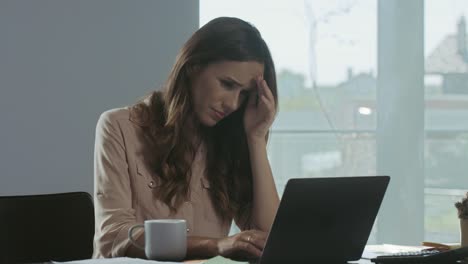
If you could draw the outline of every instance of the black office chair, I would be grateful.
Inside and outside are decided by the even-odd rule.
[[[92,198],[87,192],[74,192],[68,193],[37,195],[13,196],[0,197],[0,263],[20,263],[43,262],[52,260],[59,261],[66,261],[91,258],[93,250],[94,220],[94,210]]]

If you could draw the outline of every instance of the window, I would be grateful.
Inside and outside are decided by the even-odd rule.
[[[454,215],[452,204],[468,191],[468,48],[468,34],[466,24],[468,16],[468,2],[460,0],[441,1],[429,0],[425,2],[425,95],[425,148],[424,152],[425,160],[425,234],[427,239],[441,241],[459,241],[459,224]]]
[[[460,0],[440,1],[315,0],[273,1],[247,1],[223,2],[212,0],[200,0],[200,26],[217,16],[235,16],[251,22],[259,29],[270,48],[276,64],[279,90],[280,111],[273,127],[268,152],[278,189],[282,193],[287,179],[295,177],[325,177],[390,174],[392,181],[378,219],[368,243],[382,243],[418,244],[424,240],[447,242],[458,242],[458,222],[453,204],[468,190],[468,67],[466,25],[463,30],[463,16],[468,17],[468,2]],[[454,51],[454,45],[461,45],[461,50]],[[396,231],[395,226],[403,226]]]

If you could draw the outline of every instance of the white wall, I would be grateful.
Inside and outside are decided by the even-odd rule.
[[[0,195],[26,194],[77,191],[93,191],[93,150],[95,125],[100,113],[108,109],[130,104],[164,82],[178,49],[199,26],[199,1],[168,0],[146,1],[102,0],[98,1],[90,0],[71,1],[63,0],[1,0],[0,6]]]

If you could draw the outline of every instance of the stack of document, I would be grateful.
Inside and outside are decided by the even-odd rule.
[[[416,251],[424,249],[430,247],[422,246],[406,246],[390,244],[382,244],[380,245],[366,245],[362,257],[364,259],[369,259],[376,258],[377,256],[394,254],[398,253]]]
[[[461,247],[460,246],[460,243],[447,243],[441,244],[443,243],[427,242],[422,242],[422,246],[406,246],[390,244],[372,245],[366,245],[362,258],[365,259],[371,259],[381,255],[387,255],[400,253],[405,252],[409,252],[418,251],[423,249],[434,248],[445,250],[449,250]]]

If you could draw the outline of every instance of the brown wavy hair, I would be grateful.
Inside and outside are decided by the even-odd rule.
[[[277,106],[277,88],[275,68],[269,49],[257,29],[252,25],[238,18],[220,17],[211,21],[196,31],[180,50],[169,76],[162,90],[153,92],[147,99],[139,102],[131,108],[131,114],[142,122],[149,142],[151,165],[159,186],[155,191],[155,196],[169,206],[174,213],[188,196],[192,162],[195,155],[197,146],[193,144],[193,131],[184,130],[193,111],[190,90],[192,81],[203,68],[213,63],[224,61],[255,61],[264,64],[264,77],[274,96]],[[252,204],[252,175],[247,142],[243,123],[244,105],[211,128],[199,126],[197,132],[201,137],[206,146],[206,174],[211,186],[209,190],[211,200],[218,215],[225,220],[235,217],[249,217]]]

